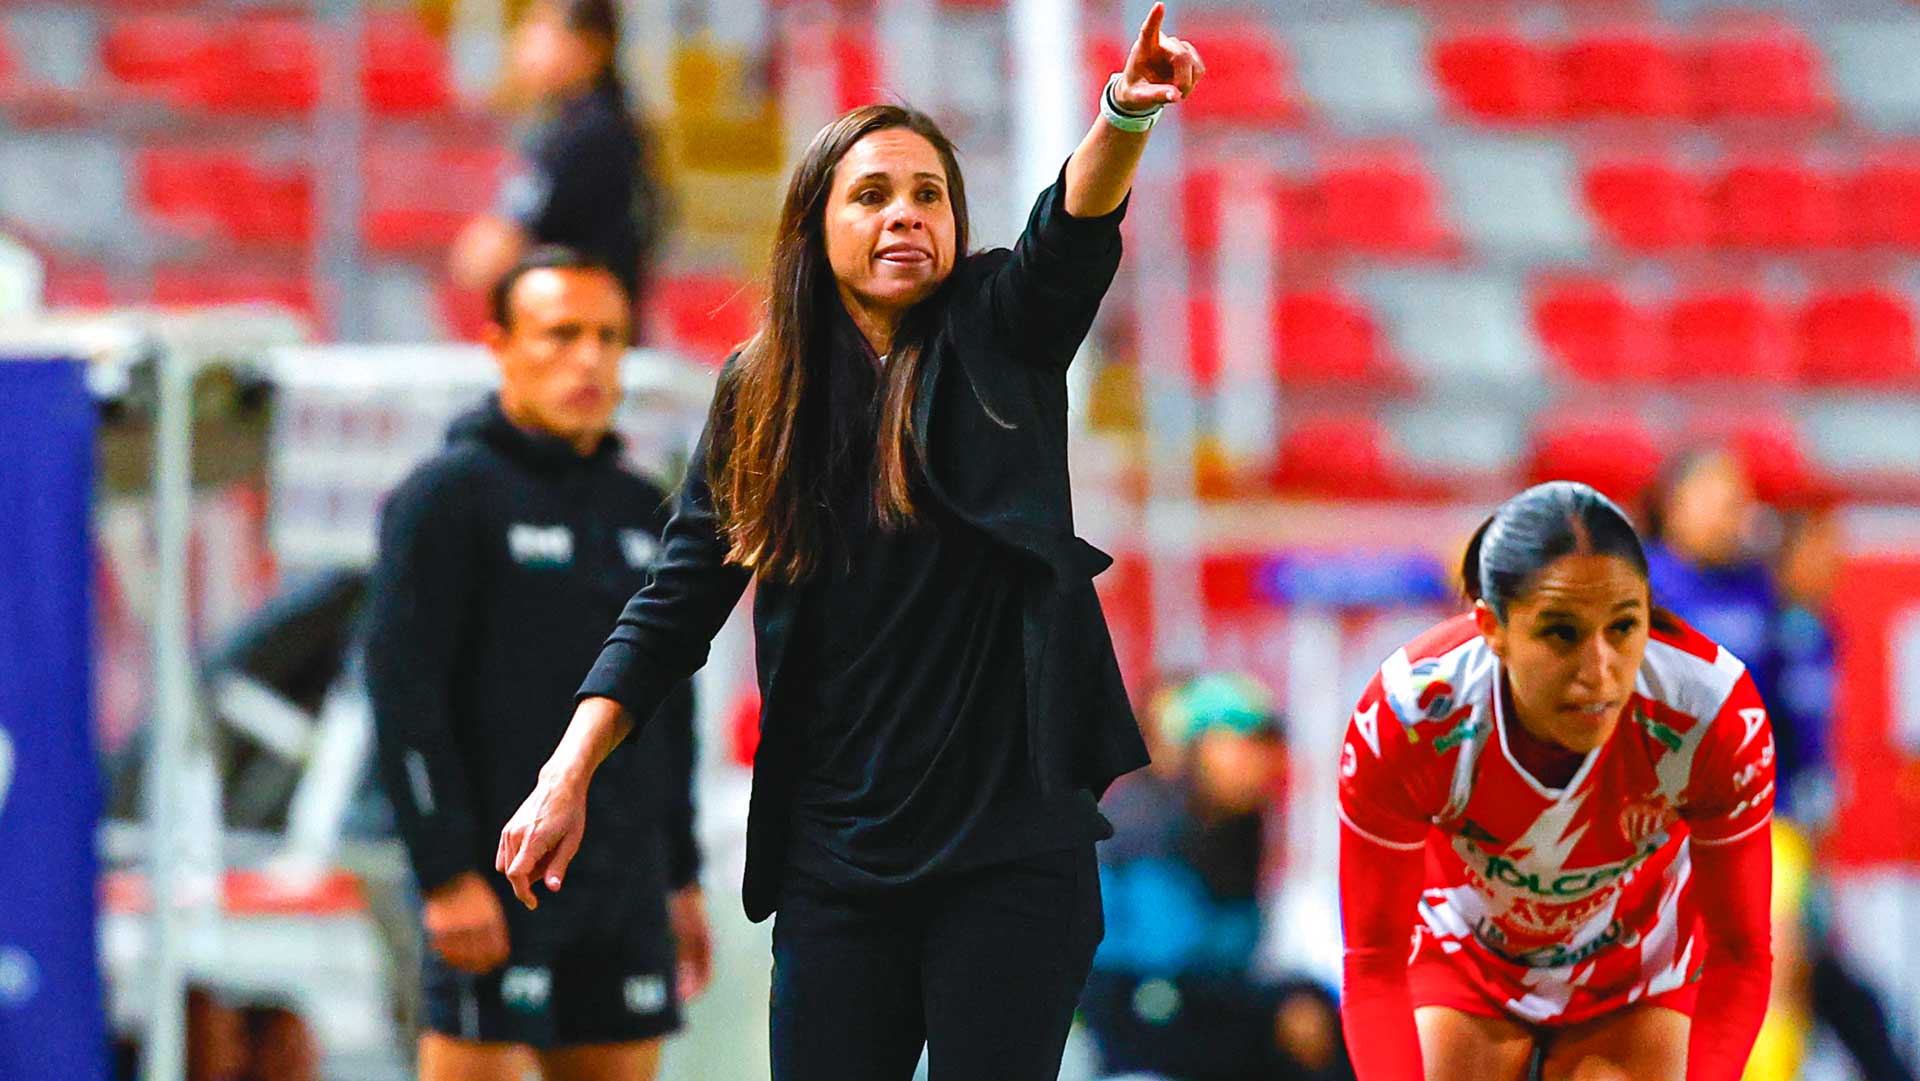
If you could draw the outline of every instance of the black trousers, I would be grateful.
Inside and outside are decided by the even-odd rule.
[[[775,921],[771,1016],[772,1081],[909,1081],[925,1046],[932,1081],[1055,1081],[1074,1010],[1104,930],[1094,847],[1090,844],[959,873],[875,895],[847,895],[790,872]]]

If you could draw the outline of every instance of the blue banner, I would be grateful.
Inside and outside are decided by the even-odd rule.
[[[102,796],[92,728],[90,511],[94,470],[94,405],[84,385],[84,364],[70,360],[0,357],[0,848],[11,860],[7,887],[0,891],[0,1079],[94,1081],[108,1076],[107,1037],[98,961],[95,834]]]
[[[1363,607],[1442,602],[1458,595],[1445,570],[1433,556],[1422,551],[1332,550],[1291,551],[1271,557],[1260,567],[1256,580],[1257,594],[1270,603],[1330,607]]]

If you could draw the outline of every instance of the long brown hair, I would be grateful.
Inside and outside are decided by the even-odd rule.
[[[955,257],[968,251],[967,201],[953,146],[930,117],[900,105],[880,104],[854,109],[823,128],[813,139],[789,181],[771,262],[768,303],[759,331],[744,346],[715,398],[712,409],[709,478],[720,522],[729,542],[728,560],[780,581],[794,582],[810,574],[822,560],[827,452],[825,440],[805,418],[824,403],[827,330],[841,301],[826,250],[823,219],[837,164],[860,139],[879,130],[906,129],[927,138],[942,159],[955,226]],[[913,419],[930,322],[924,301],[901,320],[883,373],[873,479],[874,513],[881,526],[896,527],[915,518],[912,490]]]

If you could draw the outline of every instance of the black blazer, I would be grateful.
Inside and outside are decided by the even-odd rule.
[[[1103,218],[1076,219],[1064,210],[1064,174],[1042,194],[1016,246],[965,257],[930,303],[940,305],[923,372],[915,424],[916,447],[930,495],[1020,557],[1028,744],[1042,795],[1087,788],[1098,797],[1116,777],[1146,764],[1147,753],[1128,700],[1092,579],[1113,561],[1074,533],[1067,456],[1067,368],[1118,268],[1125,205]],[[651,582],[629,602],[578,695],[617,699],[632,718],[648,718],[673,686],[705,663],[708,647],[751,578],[749,570],[727,562],[707,477],[708,433],[702,435],[688,468]],[[761,581],[754,603],[756,664],[763,705],[748,826],[744,903],[748,917],[759,922],[777,906],[804,718],[794,718],[793,667],[785,663],[802,590],[779,582]]]

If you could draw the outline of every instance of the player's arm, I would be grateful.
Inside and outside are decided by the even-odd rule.
[[[1340,791],[1340,908],[1344,938],[1341,1016],[1347,1044],[1358,1081],[1423,1081],[1423,1068],[1407,973],[1409,947],[1423,882],[1425,838],[1430,828],[1404,778],[1410,748],[1404,730],[1383,695],[1376,676],[1350,721],[1342,749]]]
[[[1774,792],[1775,749],[1767,713],[1751,679],[1744,674],[1697,750],[1683,814],[1689,823],[1693,875],[1699,908],[1705,915],[1707,956],[1689,1038],[1688,1081],[1739,1081],[1767,1009],[1772,969],[1770,903],[1772,868],[1770,825]]]
[[[477,836],[471,781],[458,748],[461,720],[452,715],[451,691],[460,641],[471,617],[478,537],[461,487],[444,474],[420,474],[392,494],[381,516],[379,544],[366,599],[366,672],[380,771],[421,890],[430,893],[463,872],[480,870],[473,859]]]

